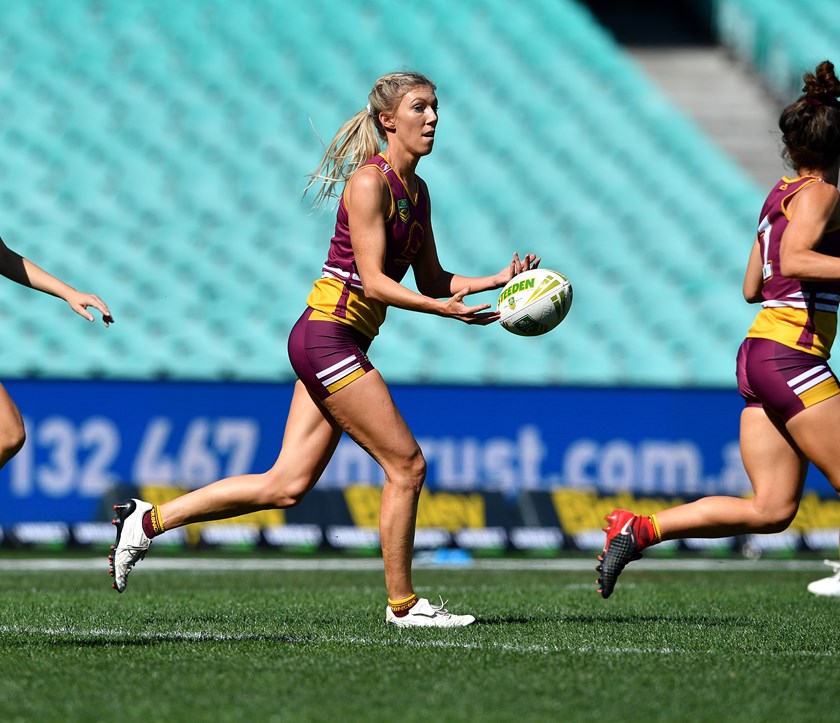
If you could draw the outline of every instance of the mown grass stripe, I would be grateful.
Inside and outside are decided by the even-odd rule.
[[[409,637],[410,633],[396,643],[392,638],[381,640],[352,636],[306,636],[258,634],[235,634],[200,631],[146,631],[136,632],[103,628],[79,629],[67,626],[55,627],[29,627],[0,625],[0,635],[75,638],[93,638],[120,641],[181,642],[213,643],[220,642],[260,642],[299,645],[350,645],[369,647],[389,647],[396,644],[406,647],[555,654],[634,655],[671,655],[707,653],[712,655],[715,651],[686,650],[672,647],[602,646],[595,645],[573,646],[551,645],[533,645],[487,642],[469,642],[453,640],[422,640]],[[787,650],[776,655],[810,658],[833,658],[839,656],[833,651]]]
[[[286,559],[199,557],[170,557],[149,558],[141,563],[143,569],[159,572],[204,572],[321,571],[376,571],[382,569],[382,561],[378,559]],[[822,563],[815,560],[790,560],[768,559],[762,560],[677,558],[673,559],[647,559],[634,564],[633,569],[661,572],[761,571],[766,572],[801,570],[824,570]],[[593,570],[596,563],[593,559],[558,559],[536,560],[502,559],[485,560],[477,559],[455,565],[440,564],[419,560],[414,563],[415,568],[437,568],[488,571],[542,571],[583,572]],[[0,571],[17,572],[73,571],[83,572],[107,569],[108,564],[104,557],[88,558],[57,558],[0,559]]]

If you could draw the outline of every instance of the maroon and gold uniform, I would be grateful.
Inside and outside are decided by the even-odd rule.
[[[366,298],[357,270],[349,233],[348,210],[343,196],[338,209],[334,236],[331,241],[327,259],[322,268],[322,277],[316,281],[306,303],[316,312],[311,318],[329,320],[351,325],[370,338],[375,337],[385,318],[386,306],[380,302]],[[381,153],[366,162],[358,168],[374,167],[379,170],[387,180],[391,196],[390,212],[385,220],[386,240],[384,271],[386,275],[398,282],[402,280],[423,243],[430,220],[430,203],[425,183],[417,176],[417,192],[412,196],[401,179]]]
[[[815,177],[783,177],[769,194],[762,209],[758,230],[762,269],[762,306],[748,332],[738,356],[738,374],[739,388],[748,405],[764,405],[787,420],[805,408],[840,393],[837,379],[826,362],[837,332],[837,312],[840,299],[840,281],[815,282],[798,280],[784,276],[780,273],[780,255],[781,241],[790,219],[789,205],[795,195],[811,184],[825,182]],[[823,254],[840,257],[840,227],[827,228],[816,250]]]
[[[335,229],[321,276],[315,283],[306,301],[307,309],[292,331],[289,340],[290,361],[299,377],[313,393],[323,399],[373,369],[366,355],[367,349],[385,319],[387,306],[382,302],[366,297],[357,269],[349,232],[349,219],[346,201],[343,195],[338,207]],[[387,181],[391,199],[390,207],[385,219],[386,245],[383,263],[385,274],[398,282],[402,280],[424,242],[430,223],[430,201],[425,183],[417,176],[417,191],[412,194],[384,156],[380,154],[360,165],[358,169],[370,167],[376,168]]]
[[[820,282],[801,281],[782,276],[780,272],[780,252],[781,240],[789,222],[789,205],[795,195],[810,184],[824,182],[812,176],[793,179],[782,178],[765,201],[758,230],[758,240],[761,247],[763,278],[762,307],[748,333],[748,337],[772,339],[793,348],[828,358],[837,331],[837,312],[840,299],[840,281]],[[840,257],[840,227],[828,228],[816,250],[823,254]]]

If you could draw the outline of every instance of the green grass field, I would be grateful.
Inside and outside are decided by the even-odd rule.
[[[840,599],[815,598],[805,591],[806,583],[829,572],[815,561],[708,562],[697,569],[676,569],[679,561],[643,560],[627,569],[610,601],[597,596],[589,560],[532,561],[523,567],[503,559],[462,569],[419,567],[414,575],[421,595],[450,597],[450,610],[475,614],[480,620],[470,628],[447,630],[395,629],[383,623],[385,599],[378,560],[320,560],[322,569],[294,569],[296,562],[273,557],[209,558],[196,553],[188,562],[202,567],[191,572],[180,569],[183,558],[151,557],[136,568],[124,595],[112,591],[104,559],[61,558],[72,567],[7,554],[0,559],[0,721],[477,721],[801,721],[840,720],[840,686],[837,681]]]

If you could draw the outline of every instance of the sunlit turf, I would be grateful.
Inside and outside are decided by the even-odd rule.
[[[594,572],[556,570],[418,569],[415,575],[421,595],[450,597],[450,610],[473,613],[480,621],[469,628],[449,630],[399,630],[383,624],[385,599],[381,570],[176,572],[158,570],[147,560],[132,574],[128,591],[118,596],[104,571],[0,571],[0,720],[108,721],[447,721],[466,720],[779,721],[840,719],[840,687],[836,683],[840,599],[817,599],[805,591],[807,582],[828,573],[810,560],[786,570],[773,565],[754,571],[660,571],[641,560],[624,574],[612,598],[604,602],[595,592]]]

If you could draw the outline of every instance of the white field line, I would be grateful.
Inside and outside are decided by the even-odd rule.
[[[269,635],[213,633],[200,631],[132,632],[125,630],[100,628],[80,629],[66,626],[56,627],[6,626],[0,624],[0,636],[6,635],[60,638],[81,638],[120,641],[177,642],[208,643],[225,642],[259,642],[292,645],[331,645],[336,644],[365,647],[390,647],[396,644],[407,648],[431,648],[469,650],[493,650],[503,652],[549,654],[634,655],[667,655],[696,654],[700,652],[668,647],[604,646],[593,645],[575,646],[514,644],[489,642],[463,642],[455,640],[418,640],[407,636],[411,634],[401,630],[405,635],[399,642],[389,639],[378,640],[354,636],[298,636],[278,634]],[[834,658],[839,654],[832,651],[815,651],[787,650],[781,657],[820,658]],[[720,651],[708,650],[710,654]]]
[[[141,569],[152,571],[205,573],[209,572],[334,571],[373,571],[382,569],[382,561],[378,559],[318,559],[225,558],[196,556],[192,557],[168,557],[150,558],[140,564]],[[795,560],[693,559],[647,559],[634,564],[632,570],[644,570],[662,572],[694,571],[699,572],[719,571],[732,572],[747,572],[752,571],[775,572],[797,570],[808,571],[825,570],[824,564],[814,560]],[[593,554],[593,559],[557,559],[535,560],[500,559],[479,559],[453,564],[438,564],[421,560],[415,561],[413,568],[491,571],[591,572],[597,563]],[[28,572],[61,571],[80,572],[108,570],[107,557],[83,558],[55,557],[31,559],[0,559],[0,572]]]

